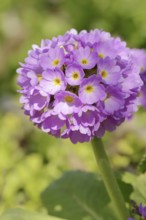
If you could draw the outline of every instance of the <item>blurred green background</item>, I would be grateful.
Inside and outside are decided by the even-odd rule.
[[[41,39],[50,38],[59,34],[64,34],[68,29],[75,28],[78,30],[100,28],[111,33],[115,36],[119,36],[128,43],[128,46],[133,47],[146,48],[146,0],[140,0],[80,0],[8,0],[2,1],[0,1],[0,212],[7,208],[19,206],[32,210],[43,210],[40,200],[39,195],[48,184],[61,175],[65,170],[76,169],[92,171],[96,171],[96,166],[90,144],[82,144],[72,145],[69,141],[56,139],[45,134],[34,127],[26,116],[24,116],[20,108],[19,99],[19,95],[15,92],[18,88],[16,84],[17,76],[16,71],[19,61],[23,62],[32,44],[40,44]],[[117,170],[126,170],[135,172],[138,163],[146,150],[146,114],[142,109],[130,122],[126,122],[112,134],[106,134],[104,140],[114,168]]]

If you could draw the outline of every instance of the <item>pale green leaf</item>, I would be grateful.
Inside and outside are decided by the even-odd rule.
[[[101,179],[94,174],[80,171],[71,171],[66,173],[59,179],[50,185],[48,187],[42,194],[42,200],[44,205],[48,210],[51,215],[57,216],[71,220],[112,220],[117,219],[113,215],[114,212],[109,207],[109,202],[110,200],[108,196],[103,183]]]
[[[54,217],[41,214],[37,213],[32,213],[28,211],[20,209],[9,209],[11,210],[7,210],[4,214],[1,215],[3,216],[0,216],[0,220],[62,220],[64,219]]]
[[[142,204],[146,204],[146,174],[142,174],[138,176],[135,182],[133,182],[134,192],[133,191],[131,198],[132,196],[132,199],[136,201],[137,204],[144,203]]]

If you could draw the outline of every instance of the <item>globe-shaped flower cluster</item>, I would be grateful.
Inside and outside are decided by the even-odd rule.
[[[144,105],[146,108],[146,102],[144,98],[146,93],[146,88],[145,84],[146,80],[145,74],[146,60],[146,55],[144,51],[134,49],[132,50],[126,47],[126,43],[117,38],[113,38],[109,33],[97,29],[89,32],[85,31],[78,32],[73,29],[63,35],[51,40],[42,40],[41,46],[33,45],[33,49],[28,52],[28,56],[25,60],[25,63],[20,63],[21,67],[17,70],[18,74],[18,83],[21,88],[20,92],[22,95],[19,101],[22,103],[25,114],[29,116],[32,122],[45,132],[56,137],[69,138],[73,143],[80,142],[89,142],[94,136],[98,137],[102,137],[106,131],[112,131],[126,119],[131,117],[139,105]]]

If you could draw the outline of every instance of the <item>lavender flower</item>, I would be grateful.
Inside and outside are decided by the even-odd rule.
[[[104,100],[106,96],[106,94],[104,90],[104,88],[100,83],[99,85],[98,77],[95,75],[93,75],[89,77],[84,79],[83,80],[80,86],[79,93],[79,97],[82,102],[82,103],[87,104],[92,104],[96,103],[101,100]]]
[[[121,109],[121,111],[124,107],[124,100],[123,96],[124,96],[123,94],[118,87],[118,86],[116,87],[107,87],[106,91],[107,95],[105,100],[104,101],[104,105],[103,112],[104,110],[105,114],[109,114],[110,115],[115,113],[113,112],[115,112]]]
[[[121,70],[120,66],[116,65],[116,61],[115,59],[111,59],[108,57],[104,58],[106,59],[100,59],[98,63],[98,67],[97,71],[100,77],[100,80],[104,82],[106,84],[112,85],[116,85],[116,84],[120,83],[121,73],[120,69]]]
[[[80,84],[82,81],[85,75],[84,71],[83,70],[79,65],[75,64],[70,64],[72,65],[68,65],[66,68],[65,75],[66,73],[66,80],[68,84],[73,86],[80,85]]]
[[[57,66],[58,68],[62,66],[64,62],[64,52],[62,48],[58,48],[58,47],[56,48],[50,48],[48,52],[44,54],[43,53],[41,57],[40,55],[40,62],[39,62],[43,69],[55,69]]]
[[[78,96],[71,92],[67,91],[61,91],[60,93],[56,94],[54,104],[54,111],[59,114],[60,113],[62,113],[64,115],[71,115],[69,114],[77,113],[80,109],[82,105],[82,103],[80,99],[79,100]]]
[[[123,122],[127,119],[132,117],[133,113],[138,110],[138,106],[143,105],[146,109],[146,55],[145,51],[132,49],[132,50],[127,47],[125,42],[121,41],[120,38],[114,38],[108,33],[100,30],[82,31],[78,34],[76,30],[70,30],[63,35],[49,40],[42,40],[41,46],[33,45],[33,49],[29,51],[24,63],[20,63],[21,67],[17,70],[18,74],[18,84],[21,88],[20,92],[21,96],[20,101],[23,105],[24,113],[29,116],[31,121],[37,125],[43,131],[56,137],[69,138],[73,143],[89,141],[95,136],[102,137],[106,131],[112,131]]]
[[[51,95],[55,95],[58,92],[62,90],[65,90],[66,86],[65,78],[63,73],[62,71],[58,69],[52,70],[49,69],[45,71],[42,74],[42,80],[40,80],[40,87],[42,87],[42,90],[46,92]]]
[[[143,106],[144,109],[146,109],[146,52],[144,50],[140,49],[135,49],[131,50],[131,53],[134,58],[138,69],[139,69],[139,73],[141,78],[143,82],[143,86],[142,86],[140,91],[136,100],[138,104]]]
[[[143,206],[142,203],[139,205],[139,212],[142,217],[146,218],[146,206]]]
[[[79,49],[75,50],[73,56],[74,54],[74,60],[84,69],[90,69],[94,67],[97,63],[97,54],[95,52],[91,52],[91,48],[86,46],[85,48],[81,47]]]
[[[136,202],[132,200],[131,203],[131,212],[132,217],[130,217],[130,218],[127,219],[130,220],[135,220],[132,218],[134,216],[139,216],[141,220],[142,219],[146,219],[146,206],[143,206],[141,202],[139,206],[138,206]]]

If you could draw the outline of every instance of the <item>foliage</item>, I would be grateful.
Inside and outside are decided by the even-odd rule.
[[[146,171],[146,153],[142,158],[139,164],[138,168],[140,172],[145,173]]]
[[[59,179],[53,183],[43,192],[42,196],[43,204],[47,208],[49,213],[55,216],[59,216],[65,218],[73,220],[74,219],[80,220],[81,219],[100,219],[104,213],[109,219],[109,214],[105,208],[110,200],[105,189],[102,181],[96,177],[96,175],[79,171],[72,171],[67,173],[66,173]]]
[[[132,197],[133,200],[137,201],[138,205],[139,204],[141,203],[146,204],[146,195],[145,197],[146,193],[146,186],[145,188],[146,184],[146,175],[144,174],[139,175],[136,179],[136,180],[133,184],[134,190],[131,197]]]
[[[26,220],[30,219],[37,220],[61,220],[60,218],[52,217],[50,215],[50,217],[47,215],[41,215],[37,213],[33,213],[19,209],[11,209],[9,210],[3,214],[0,218],[0,220]]]
[[[41,38],[51,38],[56,35],[62,34],[67,30],[71,28],[83,29],[100,28],[120,36],[127,41],[129,46],[146,48],[146,27],[145,23],[146,17],[145,9],[146,5],[146,1],[130,0],[117,0],[111,1],[105,0],[101,1],[87,0],[88,1],[80,0],[41,0],[43,1],[36,0],[32,1],[26,0],[6,0],[1,2],[0,7],[0,89],[0,183],[0,213],[9,208],[13,208],[20,206],[25,209],[43,212],[44,208],[40,199],[40,194],[48,184],[53,183],[49,186],[48,190],[56,184],[58,185],[66,176],[61,177],[62,173],[67,170],[74,170],[79,169],[85,171],[96,171],[96,166],[90,146],[90,144],[79,145],[73,145],[68,141],[57,140],[33,128],[33,127],[22,113],[18,104],[19,97],[16,93],[16,69],[18,66],[18,62],[23,60],[28,50],[33,43],[40,44]],[[133,192],[129,198],[130,188],[127,192],[128,196],[127,201],[131,198],[137,201],[146,203],[145,193],[146,173],[145,158],[140,164],[137,170],[138,165],[146,151],[146,139],[145,135],[146,131],[146,114],[141,110],[132,121],[125,123],[115,132],[111,135],[107,134],[104,139],[105,144],[113,166],[116,171],[129,171],[134,174],[127,173],[122,176],[122,181],[133,186]],[[86,177],[91,174],[92,178],[85,182],[79,181],[79,187],[84,189],[85,194],[89,191],[89,185],[97,181],[101,190],[101,180],[92,174],[84,173],[80,178]],[[9,214],[5,214],[2,218],[2,220],[12,219],[13,213],[17,212],[10,210]],[[18,219],[26,215],[18,210]],[[100,195],[105,194],[104,187]],[[50,204],[56,203],[55,198]],[[67,202],[69,198],[66,199],[61,202]],[[50,213],[56,215],[55,211]],[[53,184],[54,179],[58,180]],[[108,212],[111,205],[109,203]],[[79,171],[74,173],[78,175]],[[105,203],[103,199],[103,203],[103,207]],[[29,217],[35,219],[36,217]]]

